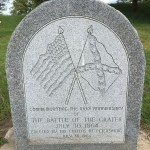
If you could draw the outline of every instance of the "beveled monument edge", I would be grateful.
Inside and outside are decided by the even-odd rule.
[[[18,26],[13,34],[9,44],[7,52],[6,67],[7,78],[9,87],[9,92],[12,114],[15,133],[17,140],[18,149],[25,150],[35,149],[39,150],[48,149],[57,149],[55,150],[64,149],[74,150],[77,149],[98,149],[102,148],[105,150],[110,149],[118,150],[122,149],[124,150],[131,149],[136,150],[137,144],[137,138],[139,126],[141,105],[143,91],[144,75],[145,62],[142,44],[139,39],[136,31],[125,17],[117,11],[103,3],[92,0],[58,0],[57,2],[55,1],[46,2],[42,4],[25,17],[22,21]],[[28,146],[27,135],[27,130],[26,123],[24,97],[23,93],[22,74],[22,65],[25,48],[27,44],[35,33],[35,32],[41,28],[46,24],[53,20],[69,16],[79,16],[92,18],[101,22],[105,24],[111,28],[118,36],[124,44],[126,48],[128,56],[129,62],[129,79],[128,92],[127,111],[126,140],[125,144],[83,144],[63,145]],[[130,42],[133,45],[129,45]]]

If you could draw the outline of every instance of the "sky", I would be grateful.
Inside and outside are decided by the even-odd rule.
[[[3,12],[4,15],[10,15],[10,9],[12,6],[12,1],[14,0],[8,0],[10,1],[6,2],[6,10],[4,11]],[[118,0],[100,0],[106,3],[114,3]],[[98,1],[99,0],[97,0],[97,1]]]
[[[12,6],[12,1],[14,0],[8,0],[10,1],[6,2],[6,10],[4,11],[3,12],[4,15],[10,15],[10,9]]]

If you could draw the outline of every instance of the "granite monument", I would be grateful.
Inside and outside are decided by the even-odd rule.
[[[142,99],[145,63],[143,49],[137,33],[128,20],[119,12],[113,8],[101,2],[92,0],[52,0],[42,4],[26,16],[17,27],[12,36],[7,51],[6,68],[13,122],[16,139],[16,146],[17,150],[89,150],[137,150],[137,140],[140,118],[141,103]]]

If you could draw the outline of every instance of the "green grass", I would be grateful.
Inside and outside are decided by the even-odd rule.
[[[111,5],[114,7],[119,10],[129,19],[132,24],[136,29],[138,32],[140,38],[144,47],[145,56],[146,60],[146,71],[144,89],[144,93],[142,107],[141,122],[144,127],[146,126],[146,127],[150,129],[150,10],[150,3],[143,3],[145,4],[140,4],[137,12],[135,13],[132,12],[130,4],[123,4]]]
[[[0,14],[0,22],[1,20],[0,29],[0,120],[2,120],[6,119],[10,117],[10,109],[8,93],[7,86],[5,70],[5,59],[7,46],[11,35],[14,30],[16,26],[20,21],[22,17],[23,16],[1,16]]]
[[[139,6],[139,10],[137,13],[133,14],[131,10],[131,8],[129,4],[119,4],[115,5],[111,5],[122,12],[130,20],[133,25],[137,30],[141,40],[144,46],[145,55],[147,64],[146,67],[145,85],[144,90],[143,102],[142,113],[142,117],[141,121],[143,125],[146,125],[150,127],[150,10],[150,4],[140,4]],[[10,118],[10,109],[8,93],[7,86],[5,70],[5,58],[7,45],[9,41],[11,35],[16,26],[21,20],[24,16],[1,16],[0,14],[0,21],[3,21],[0,25],[0,121],[5,119]],[[3,144],[3,140],[4,139],[0,138],[0,145]]]
[[[145,125],[148,126],[149,130],[150,128],[150,48],[148,52],[148,50],[146,51],[145,52],[146,64],[147,62],[146,67],[145,81],[144,92],[142,107],[141,123],[145,126]],[[150,38],[149,39],[150,41]]]
[[[7,141],[2,137],[0,137],[0,145],[2,145],[6,143]]]
[[[132,24],[136,29],[137,30],[141,40],[144,46],[144,50],[146,51],[150,51],[150,10],[149,12],[150,8],[150,3],[142,3],[144,4],[139,4],[139,7],[137,12],[135,13],[133,13],[131,9],[131,5],[129,4],[123,4],[111,5],[120,11],[129,19]]]

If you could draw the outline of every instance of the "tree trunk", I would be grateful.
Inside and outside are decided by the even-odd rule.
[[[132,0],[132,10],[133,12],[137,12],[138,6],[138,2],[137,1],[139,0]]]

